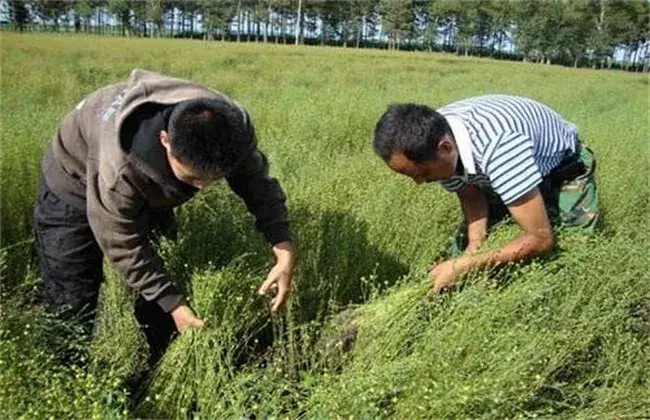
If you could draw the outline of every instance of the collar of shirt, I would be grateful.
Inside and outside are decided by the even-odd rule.
[[[476,171],[472,150],[471,142],[469,133],[461,118],[451,115],[445,116],[445,117],[450,127],[456,143],[460,157],[462,163],[466,174],[475,175]]]

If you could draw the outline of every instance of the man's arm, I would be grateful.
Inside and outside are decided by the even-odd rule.
[[[521,228],[521,234],[498,250],[473,254],[467,254],[455,259],[443,262],[434,268],[429,274],[430,279],[434,282],[433,292],[438,293],[443,291],[453,285],[457,278],[469,270],[497,266],[505,263],[523,261],[547,253],[553,248],[554,240],[551,225],[547,215],[543,199],[540,191],[537,188],[508,205],[508,209]]]
[[[268,162],[266,156],[256,148],[238,168],[234,173],[228,175],[226,179],[230,187],[244,202],[249,212],[255,216],[257,229],[262,232],[267,240],[271,245],[290,240],[288,211],[285,204],[286,197],[277,179],[270,177],[268,171]]]
[[[203,321],[196,318],[179,291],[164,272],[162,262],[148,240],[146,214],[142,209],[142,202],[134,190],[124,180],[121,188],[109,188],[102,180],[100,175],[88,178],[87,211],[89,223],[95,237],[103,252],[115,266],[130,287],[139,292],[145,300],[157,303],[163,310],[171,315],[179,332],[183,332],[187,327],[203,325]]]
[[[265,294],[272,289],[277,288],[277,294],[270,309],[274,312],[283,307],[290,291],[293,272],[296,257],[295,250],[290,237],[288,212],[285,204],[286,196],[277,179],[270,177],[268,171],[268,162],[263,153],[256,149],[235,172],[226,178],[231,188],[244,202],[249,210],[256,218],[256,228],[262,232],[267,240],[272,246],[276,260],[276,264],[270,271],[265,282],[260,286],[259,294]]]
[[[476,252],[487,236],[489,209],[487,200],[484,194],[476,187],[469,185],[457,192],[461,208],[468,225],[468,245],[466,250],[467,254]]]

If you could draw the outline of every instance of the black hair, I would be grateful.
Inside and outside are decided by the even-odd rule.
[[[255,136],[247,115],[244,110],[232,103],[222,100],[200,98],[180,102],[174,108],[169,119],[168,129],[172,155],[184,163],[188,164],[201,173],[213,175],[229,174],[242,161],[255,146]]]
[[[373,146],[375,153],[388,162],[394,154],[401,152],[410,160],[416,163],[420,163],[434,159],[439,142],[447,134],[451,134],[450,126],[444,117],[433,109],[425,105],[409,104],[391,104],[376,124],[374,133]]]

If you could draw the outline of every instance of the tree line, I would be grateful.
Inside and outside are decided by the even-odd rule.
[[[648,72],[650,68],[650,2],[641,0],[324,0],[2,0],[6,20],[2,24],[18,31],[61,31],[143,37],[180,37],[238,41],[287,43],[452,52],[464,55],[474,55],[577,67],[612,68]]]

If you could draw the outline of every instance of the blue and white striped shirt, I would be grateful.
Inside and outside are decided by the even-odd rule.
[[[547,106],[533,100],[521,97],[504,95],[488,95],[467,99],[450,104],[438,110],[449,123],[455,138],[464,171],[462,175],[456,175],[439,183],[449,191],[456,192],[461,190],[468,184],[496,193],[506,204],[510,204],[534,189],[565,157],[573,154],[579,149],[579,142],[577,128]]]

